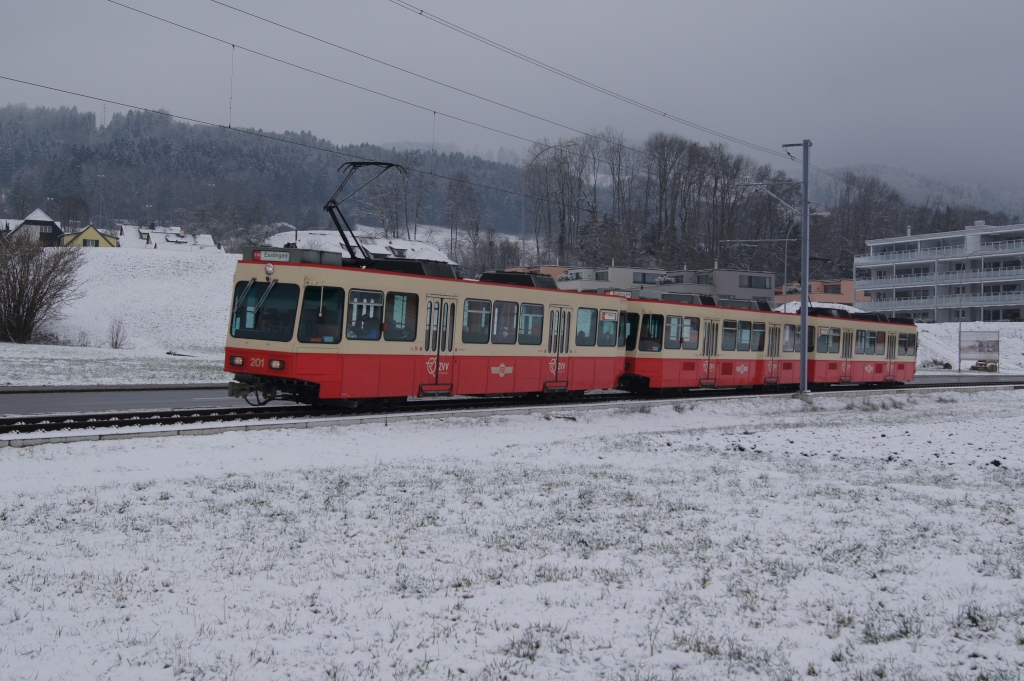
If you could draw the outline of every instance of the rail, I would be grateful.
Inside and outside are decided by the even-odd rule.
[[[433,418],[502,416],[547,413],[574,420],[571,411],[614,407],[644,411],[656,405],[672,405],[695,399],[734,399],[794,397],[805,399],[792,385],[792,392],[762,394],[746,389],[698,389],[664,398],[620,393],[603,393],[552,403],[549,397],[424,400],[386,409],[356,411],[343,414],[322,408],[296,407],[237,409],[166,410],[162,412],[137,412],[9,417],[0,419],[5,435],[0,438],[0,447],[24,447],[50,443],[64,443],[191,435],[196,436],[235,431],[241,432],[274,428],[287,429],[369,424],[385,425],[392,420],[412,420]],[[1024,388],[1024,379],[1009,379],[1004,382],[984,381],[924,384],[906,387],[897,384],[880,388],[876,385],[853,385],[814,391],[820,395],[847,393],[898,393],[912,391],[956,389],[970,391]]]

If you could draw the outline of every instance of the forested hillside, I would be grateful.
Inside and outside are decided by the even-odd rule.
[[[97,126],[95,114],[71,109],[29,108],[25,106],[0,107],[0,189],[4,189],[3,217],[22,217],[38,206],[68,225],[117,220],[172,222],[226,237],[267,223],[284,222],[313,228],[327,222],[322,207],[338,185],[337,167],[346,161],[367,159],[397,161],[410,168],[431,170],[439,176],[465,175],[480,184],[517,189],[520,175],[518,168],[456,153],[397,152],[370,145],[339,147],[310,133],[237,131],[183,123],[161,114],[134,112],[113,115],[106,126]],[[409,193],[420,192],[416,202],[420,223],[445,223],[445,198],[428,176],[413,173],[407,181]],[[519,225],[518,199],[512,212],[506,207],[505,194],[490,192],[480,198],[491,225],[500,230],[510,230]],[[372,192],[358,195],[351,210],[360,219],[380,225],[380,203]]]
[[[339,147],[310,133],[229,130],[179,122],[166,115],[141,112],[118,114],[99,127],[93,113],[12,105],[0,109],[0,217],[20,218],[39,206],[67,225],[110,224],[115,220],[173,223],[213,235],[231,246],[258,239],[284,222],[308,229],[327,225],[322,206],[338,184],[337,166],[348,160],[370,159],[399,162],[412,171],[405,175],[391,170],[345,205],[347,216],[396,236],[415,236],[417,224],[439,224],[450,229],[449,252],[470,271],[519,264],[518,241],[498,238],[498,232],[519,236],[525,224],[527,263],[683,267],[731,266],[782,273],[787,258],[783,238],[797,236],[796,216],[777,199],[752,185],[791,179],[777,169],[731,152],[723,144],[702,145],[674,134],[656,133],[637,144],[613,130],[533,145],[522,167],[460,154],[392,150],[370,145]],[[837,177],[818,175],[813,185],[816,216],[812,228],[813,277],[850,277],[853,256],[865,252],[864,240],[902,234],[909,225],[916,233],[956,229],[981,218],[994,225],[1019,221],[1018,217],[971,206],[936,203],[912,205],[887,183],[870,175],[845,172]],[[791,205],[800,203],[799,186],[772,184],[769,189]],[[794,271],[799,245],[789,242],[789,272]]]

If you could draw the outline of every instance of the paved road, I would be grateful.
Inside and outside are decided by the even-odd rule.
[[[926,385],[934,383],[982,382],[1001,383],[1014,383],[1024,381],[1024,376],[1016,375],[1007,375],[995,373],[988,373],[969,371],[964,371],[960,373],[952,372],[947,374],[923,375],[917,375],[911,385]]]
[[[163,390],[158,389],[87,392],[4,393],[0,391],[0,416],[101,411],[115,411],[196,407],[241,406],[242,400],[228,397],[226,385],[222,387],[199,387],[191,389]],[[918,376],[911,385],[983,381],[995,383],[1021,381],[1024,377],[995,374],[988,374],[966,371],[958,375],[954,371],[947,374]],[[276,406],[289,404],[285,402],[275,402]]]
[[[226,385],[225,387],[181,390],[148,390],[113,392],[58,392],[36,393],[0,393],[0,415],[28,415],[32,414],[131,410],[194,407],[239,406],[245,403],[240,398],[228,398]]]

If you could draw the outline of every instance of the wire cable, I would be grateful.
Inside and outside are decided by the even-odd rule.
[[[516,107],[415,72],[343,46],[320,37],[217,0],[210,0],[215,4],[298,35],[412,76],[453,91],[502,108],[547,124],[553,125],[568,131],[646,155],[644,151],[617,141],[600,136]]]
[[[790,154],[775,150],[711,128],[670,113],[589,81],[513,49],[415,6],[403,0],[387,0],[393,4],[460,34],[556,75],[615,99],[688,127],[698,130],[719,138],[786,160],[797,160]],[[814,170],[840,181],[849,183],[849,180],[818,166],[810,165]]]

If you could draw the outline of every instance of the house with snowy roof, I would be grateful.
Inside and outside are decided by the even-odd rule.
[[[104,233],[99,230],[91,224],[80,232],[64,234],[61,238],[61,245],[75,247],[118,247],[118,242],[117,238]]]
[[[212,236],[207,234],[193,235],[186,234],[182,228],[171,226],[157,226],[153,224],[146,226],[127,224],[117,224],[121,247],[133,248],[187,251],[221,250],[219,245],[215,242]]]
[[[59,246],[64,233],[59,222],[55,221],[40,209],[36,209],[27,217],[21,220],[0,219],[0,234],[13,236],[19,234],[27,234],[35,241],[40,243],[44,246]]]

